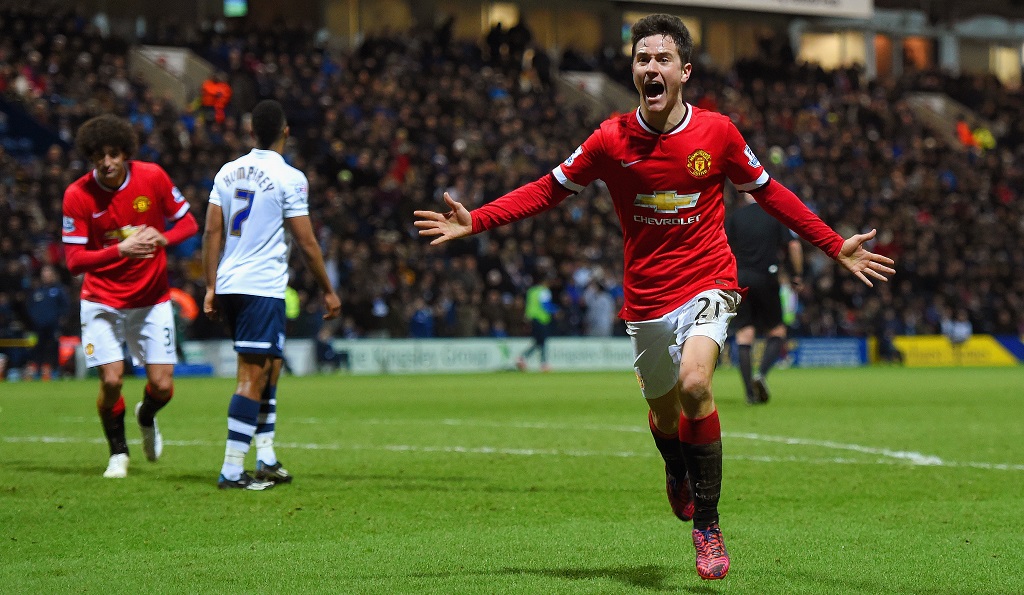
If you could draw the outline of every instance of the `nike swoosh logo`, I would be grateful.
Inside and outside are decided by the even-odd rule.
[[[633,165],[642,161],[642,159],[638,159],[638,160],[627,162],[623,160],[620,161],[620,165],[625,168]]]
[[[92,213],[92,218],[98,218],[104,215],[107,211],[108,210],[103,210],[103,211],[96,213]]]

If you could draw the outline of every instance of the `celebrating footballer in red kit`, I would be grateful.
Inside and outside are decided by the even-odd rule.
[[[76,147],[83,157],[92,162],[95,168],[66,188],[63,206],[63,237],[68,268],[74,274],[85,273],[81,296],[82,341],[88,367],[99,367],[101,390],[96,406],[110,447],[110,457],[104,477],[121,479],[127,475],[128,451],[124,427],[125,405],[121,392],[124,370],[123,344],[127,346],[135,365],[145,365],[148,383],[134,412],[142,434],[144,454],[151,461],[156,461],[162,452],[162,440],[154,416],[173,395],[173,366],[177,362],[173,313],[170,303],[165,247],[179,243],[198,231],[198,223],[188,211],[189,204],[159,165],[129,160],[137,145],[133,128],[127,121],[107,114],[84,122],[76,136]],[[176,223],[172,229],[166,229],[168,221]]]
[[[712,375],[741,297],[735,261],[725,234],[723,190],[727,177],[738,190],[751,193],[764,209],[868,284],[894,273],[891,260],[863,249],[862,244],[874,237],[875,230],[843,239],[804,205],[798,197],[768,175],[729,118],[684,103],[681,90],[691,74],[692,36],[677,16],[651,15],[634,24],[632,75],[641,102],[638,110],[606,120],[573,154],[549,174],[470,212],[445,192],[449,212],[416,211],[418,232],[437,244],[511,223],[549,209],[598,178],[606,184],[621,224],[624,242],[624,305],[621,312],[634,347],[634,368],[649,409],[649,426],[665,465],[667,494],[673,512],[683,522],[693,521],[691,536],[696,552],[695,566],[701,579],[724,579],[731,564],[718,520],[722,475],[721,427],[711,388]]]

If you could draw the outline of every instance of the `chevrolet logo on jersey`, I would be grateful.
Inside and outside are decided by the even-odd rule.
[[[107,240],[113,240],[120,241],[126,239],[137,232],[140,228],[140,226],[127,225],[118,229],[106,231],[103,237]]]
[[[697,203],[700,193],[679,195],[676,191],[657,191],[653,194],[638,194],[634,202],[634,206],[644,207],[654,209],[654,213],[677,213],[680,209],[693,208]]]

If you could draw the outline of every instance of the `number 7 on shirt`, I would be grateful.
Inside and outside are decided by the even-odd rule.
[[[240,200],[244,200],[246,204],[242,209],[236,212],[232,218],[230,228],[230,236],[241,236],[241,226],[247,220],[252,206],[251,202],[255,195],[255,191],[244,189],[237,189],[234,198]]]

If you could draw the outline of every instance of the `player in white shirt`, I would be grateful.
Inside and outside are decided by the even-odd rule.
[[[216,294],[245,294],[284,299],[287,284],[288,248],[283,224],[284,219],[308,215],[308,184],[304,174],[286,163],[281,154],[269,149],[253,149],[251,152],[223,166],[216,176],[209,203],[221,208],[226,235],[220,263],[217,269]]]
[[[238,359],[237,387],[229,406],[227,443],[224,462],[218,482],[218,487],[262,490],[293,479],[277,460],[273,445],[276,416],[276,388],[282,364],[285,324],[285,292],[288,281],[288,248],[285,227],[296,240],[323,293],[325,320],[339,315],[341,303],[330,282],[308,214],[308,185],[305,175],[285,162],[282,153],[289,131],[281,104],[269,99],[257,104],[252,113],[252,131],[257,147],[248,154],[223,166],[216,176],[209,203],[203,240],[203,259],[207,288],[203,311],[214,320],[222,314],[230,329]],[[254,434],[257,449],[255,479],[243,470],[244,461]]]

